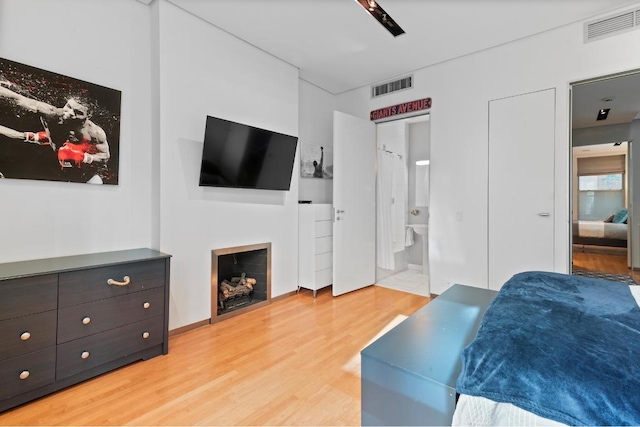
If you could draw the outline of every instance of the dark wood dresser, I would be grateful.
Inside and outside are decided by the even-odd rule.
[[[149,249],[128,250],[24,261],[0,264],[0,389],[0,412],[138,360],[145,360],[168,352],[168,316],[170,255]]]

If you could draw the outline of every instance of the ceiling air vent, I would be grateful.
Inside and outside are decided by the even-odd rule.
[[[379,85],[371,86],[371,97],[373,98],[388,94],[397,91],[409,89],[413,87],[413,75],[389,82],[384,83]]]
[[[584,43],[601,39],[632,30],[640,28],[640,9],[624,12],[594,21],[588,22],[584,24]]]

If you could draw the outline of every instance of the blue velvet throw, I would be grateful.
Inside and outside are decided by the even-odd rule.
[[[488,398],[498,402],[506,402],[543,417],[570,425],[640,425],[640,310],[626,284],[606,280],[546,272],[524,272],[516,275],[506,282],[483,316],[475,339],[462,351],[462,370],[456,385],[458,393]]]

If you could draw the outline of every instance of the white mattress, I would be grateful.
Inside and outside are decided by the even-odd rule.
[[[466,395],[460,395],[453,417],[452,426],[564,426],[564,424],[548,419],[539,416],[508,403],[499,403],[485,398]]]
[[[574,236],[585,237],[600,238],[617,239],[626,240],[628,232],[628,224],[622,223],[606,223],[602,221],[594,221],[580,220],[574,222]],[[578,228],[575,228],[576,223]]]
[[[602,221],[589,221],[581,220],[578,222],[579,232],[579,236],[584,237],[588,237],[605,238],[605,223]]]

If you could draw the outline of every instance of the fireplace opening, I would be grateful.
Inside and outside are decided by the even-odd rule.
[[[266,304],[270,303],[271,243],[217,249],[212,251],[211,291],[212,295],[212,323],[239,314]]]

